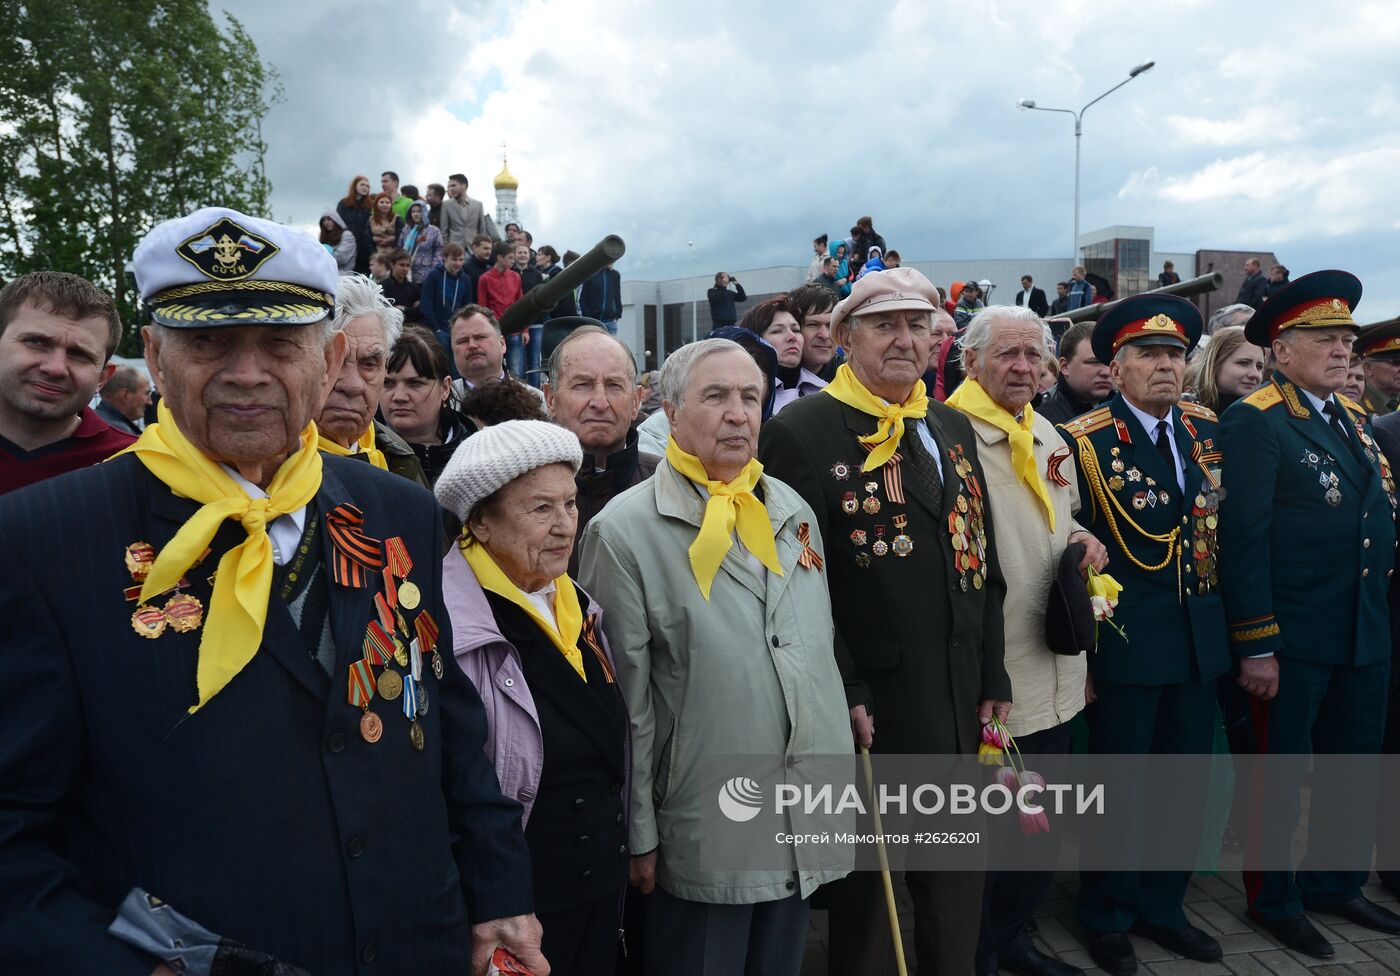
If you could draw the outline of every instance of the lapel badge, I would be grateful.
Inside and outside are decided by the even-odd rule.
[[[1062,447],[1054,452],[1047,461],[1047,480],[1060,487],[1067,487],[1069,482],[1060,471],[1061,466],[1071,456],[1068,447]]]
[[[177,593],[166,602],[162,611],[172,629],[177,632],[184,633],[193,631],[202,626],[204,610],[202,603],[192,595],[184,593]]]
[[[852,530],[850,536],[850,540],[855,547],[861,547],[866,545],[867,541],[867,532],[863,529]]]
[[[856,554],[855,559],[855,563],[858,568],[864,569],[869,567],[871,563],[871,558],[869,554],[863,551]]]
[[[156,559],[156,551],[151,544],[144,542],[135,542],[125,548],[124,559],[126,567],[134,581],[141,582],[147,577]]]
[[[1122,489],[1125,484],[1124,479],[1119,475],[1114,475],[1108,480],[1108,485],[1111,490],[1117,491]]]
[[[875,532],[876,539],[871,545],[871,550],[874,555],[881,558],[889,552],[889,544],[884,540],[885,530],[885,525],[875,525]]]
[[[1126,474],[1128,481],[1136,483],[1142,480],[1143,476],[1140,470],[1134,467],[1127,470]]]
[[[797,528],[797,540],[802,547],[802,551],[799,556],[798,563],[805,568],[821,570],[823,562],[821,557],[810,544],[811,540],[810,527],[808,523],[802,521]]]
[[[138,635],[152,639],[157,638],[163,634],[168,623],[165,614],[161,609],[148,605],[144,605],[137,608],[132,614],[131,621],[133,628]]]
[[[845,481],[850,478],[852,471],[851,465],[845,461],[838,461],[831,466],[830,471],[832,478],[838,481]]]
[[[1132,498],[1132,504],[1135,509],[1140,511],[1146,509],[1148,496],[1146,492],[1136,492]]]
[[[850,515],[854,515],[860,508],[860,503],[858,502],[856,492],[852,491],[843,492],[841,507],[844,513]]]

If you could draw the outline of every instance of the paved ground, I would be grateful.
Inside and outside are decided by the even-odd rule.
[[[1152,942],[1133,936],[1142,976],[1388,976],[1400,973],[1400,939],[1389,938],[1321,912],[1309,916],[1336,948],[1336,956],[1330,960],[1316,960],[1282,948],[1246,916],[1244,892],[1238,872],[1195,877],[1187,896],[1187,913],[1193,922],[1219,940],[1225,953],[1223,963],[1204,964],[1175,957]],[[1039,948],[1085,970],[1092,976],[1102,976],[1080,941],[1080,930],[1073,911],[1074,875],[1060,875],[1037,914]],[[813,927],[801,976],[827,976],[826,912],[813,912]],[[1399,911],[1395,897],[1376,883],[1365,891],[1370,899]],[[904,922],[906,951],[912,953],[908,902],[901,896],[901,916]],[[874,974],[829,974],[833,976],[878,976]],[[913,974],[913,954],[907,956]]]

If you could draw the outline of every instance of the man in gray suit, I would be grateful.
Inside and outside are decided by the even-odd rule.
[[[442,203],[440,228],[446,243],[456,243],[468,250],[472,238],[479,233],[488,234],[495,242],[502,239],[497,229],[491,216],[485,210],[482,201],[470,199],[467,194],[468,181],[465,175],[458,173],[450,176],[447,185],[448,197]]]

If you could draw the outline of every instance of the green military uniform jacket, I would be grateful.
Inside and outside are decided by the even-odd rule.
[[[1360,406],[1367,416],[1384,415],[1396,411],[1396,399],[1388,398],[1373,386],[1366,384]]]
[[[1077,468],[1081,495],[1077,521],[1095,535],[1109,550],[1107,573],[1124,586],[1112,620],[1125,630],[1126,639],[1104,623],[1099,626],[1097,651],[1090,658],[1090,674],[1097,680],[1127,684],[1160,685],[1210,680],[1230,668],[1223,603],[1217,590],[1216,533],[1221,520],[1212,478],[1218,479],[1221,457],[1216,416],[1201,405],[1183,402],[1171,411],[1172,432],[1184,470],[1184,494],[1153,441],[1119,393],[1106,404],[1062,426]]]
[[[996,557],[991,514],[983,507],[986,481],[977,455],[978,439],[966,416],[939,403],[930,403],[927,422],[940,451],[934,459],[942,472],[940,497],[935,497],[902,459],[865,473],[860,469],[868,454],[857,438],[875,433],[878,420],[823,393],[796,400],[762,426],[758,452],[766,473],[792,486],[815,512],[815,529],[825,543],[825,571],[835,623],[835,651],[850,705],[868,704],[876,718],[875,751],[887,753],[975,753],[981,736],[976,710],[981,699],[1009,700],[1012,690],[1004,665],[1003,603],[1005,586]],[[907,457],[906,441],[919,436],[910,419],[897,457]]]
[[[1346,446],[1316,407],[1284,374],[1275,372],[1272,381],[1232,406],[1224,416],[1220,438],[1227,461],[1221,535],[1222,586],[1234,652],[1242,657],[1270,653],[1316,663],[1366,665],[1390,659],[1390,636],[1387,595],[1395,557],[1394,486],[1389,467],[1373,441],[1365,412],[1351,400],[1336,397],[1351,419],[1355,439]]]

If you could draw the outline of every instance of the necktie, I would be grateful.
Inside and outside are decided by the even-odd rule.
[[[941,509],[943,493],[941,480],[934,466],[938,464],[938,458],[930,455],[919,431],[917,425],[923,423],[923,419],[916,419],[910,425],[909,436],[902,438],[901,449],[908,460],[910,468],[929,497],[934,508]]]
[[[1173,472],[1174,478],[1178,473],[1177,463],[1171,447],[1170,440],[1171,435],[1170,428],[1166,420],[1161,420],[1156,427],[1156,446],[1159,453],[1163,458],[1169,470]]]
[[[1352,440],[1347,431],[1347,425],[1341,416],[1341,412],[1334,401],[1328,400],[1324,405],[1324,411],[1328,417],[1329,424],[1341,439],[1350,447]]]

